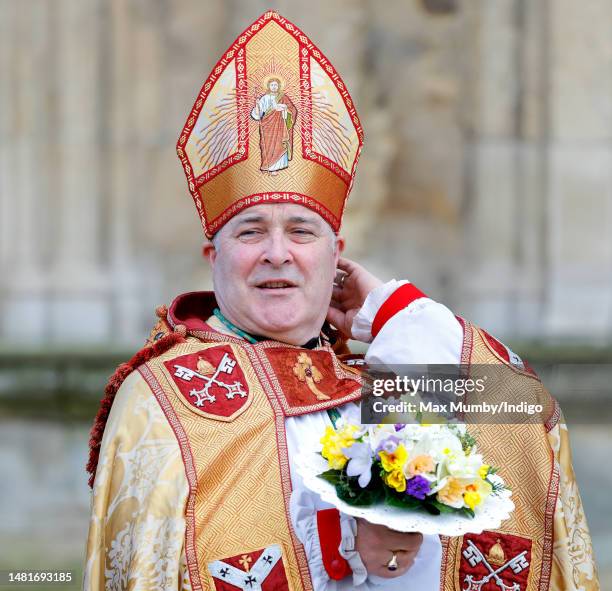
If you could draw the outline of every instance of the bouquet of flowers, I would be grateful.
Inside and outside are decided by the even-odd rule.
[[[329,426],[320,441],[324,445],[320,455],[328,461],[329,469],[318,476],[334,485],[339,498],[349,504],[366,506],[381,503],[408,509],[425,509],[429,514],[458,513],[473,518],[477,509],[492,495],[498,494],[507,488],[499,476],[494,478],[495,468],[485,463],[481,454],[477,453],[475,439],[467,432],[465,425],[451,424],[419,425],[389,425],[363,426],[346,423],[337,430]]]
[[[344,512],[401,531],[417,531],[447,535],[456,535],[496,528],[514,509],[510,491],[502,479],[477,451],[476,440],[462,424],[402,424],[362,425],[341,420],[335,427],[328,426],[319,443],[298,458],[297,466],[306,486]]]

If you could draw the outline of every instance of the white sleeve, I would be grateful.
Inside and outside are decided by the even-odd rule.
[[[452,312],[443,305],[434,301],[427,297],[422,297],[415,300],[388,320],[374,339],[372,338],[371,327],[378,310],[394,291],[408,282],[392,280],[371,292],[353,321],[352,330],[354,337],[358,340],[371,343],[366,355],[367,364],[460,364],[463,341],[463,328]]]
[[[339,580],[330,579],[324,567],[317,526],[316,511],[333,508],[317,495],[306,488],[294,467],[292,459],[300,450],[300,442],[315,437],[320,438],[326,426],[332,424],[326,412],[323,411],[285,419],[293,491],[291,496],[290,511],[293,525],[297,535],[304,546],[315,591],[409,591],[413,589],[421,591],[438,591],[439,587],[441,560],[441,546],[438,536],[424,536],[423,543],[412,567],[403,576],[390,579],[368,575],[359,554],[355,549],[356,521],[350,516],[340,513],[341,536],[340,555],[348,561],[353,572],[352,576]],[[359,407],[352,402],[337,408],[344,419],[359,423],[360,415]]]
[[[349,556],[343,554],[343,548],[352,549],[354,545],[354,535],[351,526],[355,521],[351,516],[340,514],[342,540],[339,548],[340,554],[348,561],[354,576],[338,580],[330,579],[324,566],[317,525],[317,511],[333,508],[331,504],[325,502],[316,494],[307,489],[294,466],[293,458],[300,453],[301,441],[320,439],[327,425],[332,425],[326,410],[295,417],[288,417],[285,422],[291,471],[292,489],[290,508],[292,523],[298,538],[304,546],[315,591],[348,591],[352,589],[360,591],[369,591],[369,587],[362,585],[368,575],[358,553],[354,552]],[[358,406],[351,403],[338,409],[344,418],[347,412],[355,413],[359,422]]]

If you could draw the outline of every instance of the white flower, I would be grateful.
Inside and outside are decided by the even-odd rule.
[[[342,449],[343,454],[350,459],[345,470],[348,476],[359,476],[358,482],[360,487],[364,488],[369,484],[371,477],[372,453],[369,443],[355,442],[352,446]]]
[[[463,454],[461,443],[458,437],[447,429],[433,429],[433,427],[424,432],[421,438],[415,445],[412,451],[413,455],[427,454],[432,456],[435,462],[438,463],[453,455],[458,455]]]
[[[475,454],[468,456],[462,453],[450,456],[446,461],[446,466],[449,474],[457,478],[464,480],[471,480],[479,478],[479,468],[483,465],[482,456],[479,454]]]

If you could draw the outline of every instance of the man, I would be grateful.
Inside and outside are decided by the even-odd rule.
[[[505,451],[522,459],[504,474],[512,487],[517,510],[497,531],[444,540],[422,534],[403,534],[340,514],[304,487],[293,466],[304,441],[319,439],[327,425],[357,418],[362,382],[344,344],[347,336],[371,343],[365,361],[373,363],[506,363],[520,387],[544,394],[540,383],[495,339],[464,321],[405,281],[383,283],[357,264],[340,257],[345,244],[337,233],[362,143],[361,126],[346,88],[328,61],[300,30],[276,13],[268,12],[252,24],[230,47],[204,85],[179,140],[178,150],[207,238],[203,253],[212,266],[214,293],[186,293],[158,311],[159,319],[145,348],[118,369],[109,384],[92,432],[90,464],[93,495],[84,589],[184,589],[342,590],[456,589],[597,589],[589,538],[571,468],[566,434],[557,411],[544,425],[482,426],[482,448],[493,464],[502,465]],[[293,164],[275,177],[261,172],[254,142],[255,131],[243,106],[251,86],[273,67],[299,80],[299,105],[309,104],[311,92],[324,97],[345,124],[338,138],[352,161],[338,158],[332,144],[316,141],[317,109],[306,109],[300,124]],[[235,100],[234,129],[219,129],[232,147],[204,166],[196,154],[203,129],[210,130],[208,113]]]

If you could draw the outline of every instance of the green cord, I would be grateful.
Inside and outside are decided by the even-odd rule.
[[[341,414],[340,413],[336,408],[326,410],[334,428],[334,429],[338,428],[336,426],[337,421],[341,418]]]
[[[213,313],[228,329],[249,342],[249,343],[254,344],[259,342],[247,333],[243,331],[236,326],[232,323],[226,318],[224,316],[218,308],[213,309]]]

